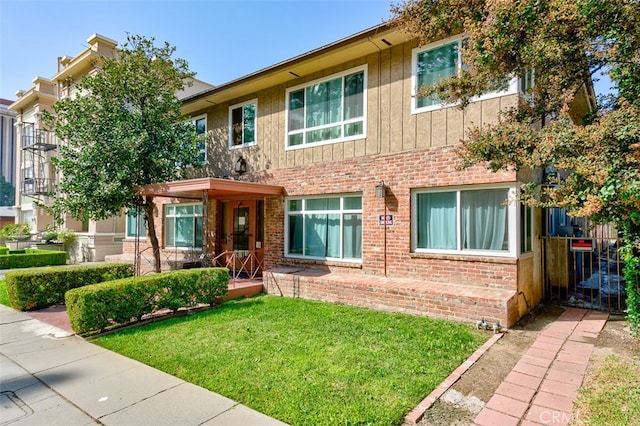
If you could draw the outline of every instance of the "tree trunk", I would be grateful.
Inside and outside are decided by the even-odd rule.
[[[154,259],[154,268],[156,273],[161,272],[160,258],[159,245],[158,239],[156,235],[155,228],[154,216],[155,204],[152,196],[147,196],[144,205],[145,217],[147,225],[147,234],[152,247]]]

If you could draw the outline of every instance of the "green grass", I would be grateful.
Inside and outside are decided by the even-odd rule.
[[[94,339],[95,343],[230,398],[268,415],[294,425],[318,425],[355,424],[390,425],[402,423],[404,416],[436,387],[488,337],[471,326],[419,317],[298,299],[262,295],[252,298],[226,302],[221,307],[195,315],[168,320]]]
[[[573,415],[578,422],[583,425],[625,425],[640,424],[640,360],[619,359],[615,356],[609,355],[591,378],[579,390],[579,395],[575,405]]]
[[[11,307],[10,303],[7,290],[6,280],[0,280],[0,304]]]

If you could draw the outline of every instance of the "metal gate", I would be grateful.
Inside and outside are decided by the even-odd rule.
[[[556,236],[548,236],[542,237],[542,255],[543,263],[545,300],[549,303],[595,310],[622,313],[626,308],[626,287],[622,271],[623,265],[619,257],[617,239],[608,237],[609,232],[607,228],[599,228],[586,237]]]

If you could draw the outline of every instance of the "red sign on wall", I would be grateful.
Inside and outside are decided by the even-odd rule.
[[[589,252],[593,251],[593,240],[591,239],[573,238],[571,241],[571,245],[570,247],[571,251],[585,252]]]

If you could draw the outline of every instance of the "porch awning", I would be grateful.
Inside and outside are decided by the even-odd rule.
[[[220,178],[200,178],[141,186],[133,188],[141,195],[148,196],[193,199],[201,200],[205,191],[208,195],[208,199],[218,199],[225,200],[242,199],[261,198],[267,195],[281,195],[284,187],[278,186]]]

